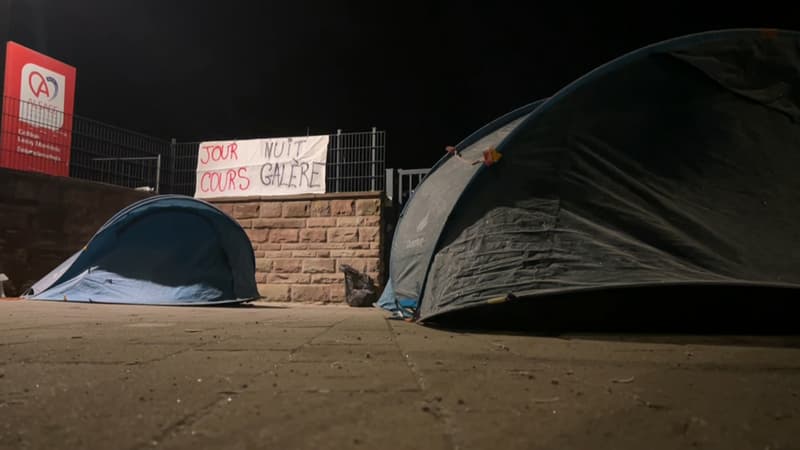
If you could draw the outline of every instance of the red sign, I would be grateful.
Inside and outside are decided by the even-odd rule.
[[[6,55],[0,147],[0,167],[39,172],[68,177],[69,172],[76,71],[73,67],[13,42],[7,42]]]

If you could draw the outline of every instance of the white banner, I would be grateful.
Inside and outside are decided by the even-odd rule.
[[[244,196],[274,196],[313,193],[324,193],[326,188],[326,170],[327,150],[329,139],[328,135],[318,136],[204,142],[199,145],[195,198],[239,197]]]

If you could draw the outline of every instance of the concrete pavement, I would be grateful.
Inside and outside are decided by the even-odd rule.
[[[194,308],[129,306],[0,300],[0,449],[252,449],[257,448],[518,449],[800,449],[800,340],[785,337],[619,336],[612,335],[541,337],[502,333],[467,333],[439,330],[390,319],[377,309],[266,303],[234,308]]]

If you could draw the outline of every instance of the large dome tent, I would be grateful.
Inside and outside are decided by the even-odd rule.
[[[485,149],[499,143],[534,110],[545,101],[541,99],[516,109],[488,123],[468,136],[456,145],[432,167],[430,173],[436,173],[436,177],[430,178],[430,174],[411,194],[399,216],[395,235],[400,237],[392,240],[390,251],[390,277],[379,304],[382,308],[401,314],[416,307],[427,270],[426,262],[431,258],[436,242],[429,236],[436,236],[441,232],[461,193],[479,170]],[[414,238],[405,238],[413,234],[419,234]]]
[[[238,223],[217,208],[205,201],[178,195],[159,195],[135,202],[117,213],[99,229],[86,246],[34,284],[24,297],[29,299],[80,302],[164,305],[208,305],[240,303],[259,299],[255,278],[255,261],[252,246],[247,235]]]
[[[800,160],[800,36],[795,31],[738,29],[689,35],[648,46],[610,62],[568,85],[525,116],[500,142],[475,151],[494,149],[503,157],[493,165],[480,165],[452,202],[444,198],[443,189],[428,189],[429,195],[420,195],[426,184],[447,186],[444,162],[431,171],[408,204],[395,232],[389,279],[398,299],[406,296],[416,301],[415,318],[424,321],[465,309],[551,297],[556,294],[627,287],[706,286],[736,286],[794,288],[800,287],[800,261],[797,205],[800,200],[800,179],[793,174]],[[437,211],[445,203],[451,207],[438,233],[411,211]],[[432,250],[411,261],[393,250],[421,242]],[[409,290],[407,280],[422,280]]]

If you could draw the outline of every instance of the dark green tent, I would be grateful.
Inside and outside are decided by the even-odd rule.
[[[800,158],[800,34],[786,31],[748,29],[719,31],[681,37],[637,50],[594,70],[544,101],[479,134],[442,159],[417,189],[400,217],[392,244],[389,298],[414,303],[416,318],[426,320],[454,311],[513,300],[526,301],[556,294],[624,287],[707,285],[800,287],[800,178],[796,174]],[[494,164],[471,164],[488,151],[502,155]]]

